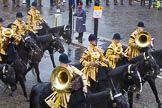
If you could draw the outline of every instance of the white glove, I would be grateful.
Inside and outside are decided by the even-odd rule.
[[[82,25],[85,26],[85,24]]]

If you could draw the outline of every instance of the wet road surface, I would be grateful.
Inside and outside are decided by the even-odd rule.
[[[139,20],[144,22],[146,26],[146,30],[150,32],[155,39],[155,47],[156,49],[160,49],[162,45],[161,41],[162,41],[161,37],[162,31],[162,11],[160,11],[156,9],[147,9],[147,7],[141,7],[139,2],[135,2],[134,1],[132,6],[127,5],[127,1],[124,1],[124,5],[123,6],[119,5],[115,6],[113,5],[113,1],[110,1],[110,6],[106,6],[105,4],[105,0],[101,2],[102,7],[103,5],[104,7],[102,19],[99,20],[99,35],[103,37],[111,39],[113,35],[115,32],[119,32],[122,36],[123,38],[122,43],[123,41],[126,45],[128,41],[128,38],[131,33],[135,28]],[[23,96],[23,93],[21,88],[18,83],[18,89],[15,93],[13,97],[8,96],[8,92],[4,91],[5,87],[1,82],[0,91],[0,108],[29,108],[29,104]],[[140,101],[135,100],[135,105],[134,103],[135,108],[157,108],[157,104],[156,104],[154,96],[147,82],[144,86]],[[16,8],[11,5],[8,6],[10,7],[5,8],[0,5],[0,16],[4,18],[5,20],[5,26],[8,26],[7,25],[15,20],[15,15],[17,11],[22,11],[25,15],[24,19],[26,20],[26,13],[29,9],[23,4],[20,8]],[[46,52],[41,62],[39,67],[41,72],[40,76],[43,81],[49,81],[50,75],[53,69],[52,66],[48,53]],[[53,26],[54,22],[54,15],[56,11],[55,7],[49,7],[49,0],[44,0],[43,3],[43,7],[39,9],[44,19],[48,22],[50,26]],[[66,52],[72,61],[72,63],[78,63],[84,49],[83,47],[71,45],[66,45],[65,43],[64,47],[65,45]],[[88,34],[89,33],[93,33],[93,23],[92,12],[92,10],[93,12],[92,5],[88,7],[83,6],[87,13],[87,21],[86,25]],[[32,87],[34,85],[37,83],[36,78],[32,73],[33,72],[29,72],[27,75],[26,85],[28,94],[29,94]],[[67,9],[68,9],[67,3],[65,3],[65,6],[62,6],[61,9],[63,17],[63,24],[67,24],[68,22],[68,13]],[[162,100],[162,81],[161,79],[156,79],[159,96]],[[105,41],[100,43],[102,44],[98,45],[104,49],[108,46],[109,42]],[[56,64],[58,65],[58,59],[59,53],[56,52],[54,55]],[[87,36],[83,38],[87,39]],[[0,3],[2,3],[1,0]]]

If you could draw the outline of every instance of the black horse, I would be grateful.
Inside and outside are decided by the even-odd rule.
[[[97,85],[96,88],[96,93],[92,93],[87,94],[87,97],[90,97],[91,99],[87,99],[87,108],[88,108],[88,105],[91,104],[91,108],[97,108],[101,107],[104,108],[108,108],[106,107],[112,108],[114,107],[114,103],[116,103],[117,107],[116,105],[115,108],[129,108],[129,106],[126,97],[125,97],[122,95],[121,94],[124,88],[128,88],[128,86],[129,85],[133,84],[131,83],[139,85],[140,80],[137,68],[136,69],[136,65],[127,65],[129,64],[122,66],[109,72],[106,67],[100,67],[97,79],[99,80]],[[47,104],[44,101],[44,99],[52,93],[51,86],[52,85],[48,82],[46,83],[41,83],[34,86],[33,87],[31,91],[30,98],[30,107],[33,108],[33,106],[36,108],[49,108]],[[113,92],[113,96],[111,99],[110,97],[103,99],[100,100],[100,98],[97,99],[97,97],[102,97],[102,95],[99,95],[100,93],[105,92],[109,87]],[[97,102],[91,100],[92,98],[95,98],[99,101]],[[80,68],[82,66],[80,65],[75,65]],[[132,77],[129,79],[127,78]],[[113,81],[113,86],[112,84]],[[129,84],[127,85],[125,84]],[[95,104],[96,103],[98,104]]]
[[[149,84],[155,96],[156,100],[156,101],[158,104],[158,108],[161,108],[161,104],[160,100],[158,96],[157,88],[156,87],[155,80],[157,76],[160,72],[160,68],[158,64],[156,62],[153,56],[152,57],[152,53],[157,59],[158,57],[156,54],[156,52],[150,52],[149,53],[148,48],[146,48],[142,51],[144,52],[140,55],[131,59],[130,61],[129,59],[129,63],[141,62],[140,63],[138,67],[138,69],[142,78],[142,84],[143,82],[143,85],[146,80]],[[128,94],[130,99],[129,101],[130,105],[131,108],[134,106],[132,106],[133,102],[133,92],[129,92]],[[120,60],[120,65],[122,64],[122,60],[121,62]],[[126,60],[127,61],[126,59],[123,63],[124,65]],[[137,98],[139,98],[139,95],[137,95]],[[159,64],[161,64],[160,62]]]
[[[49,34],[59,33],[59,36],[62,36],[66,43],[70,44],[71,42],[70,26],[71,25],[66,25],[54,27],[50,28],[47,23],[43,23],[39,25],[42,26],[42,29],[39,29],[37,34],[40,36],[44,35]]]
[[[41,57],[42,58],[45,51],[48,50],[52,61],[53,59],[52,60],[53,56],[53,52],[54,50],[60,52],[58,53],[62,53],[64,52],[64,48],[60,38],[61,37],[57,36],[59,35],[54,33],[54,35],[50,34],[42,36],[37,37],[36,40],[36,44],[38,45],[42,52],[40,52],[32,56],[32,60],[31,61],[30,66],[24,75],[26,75],[28,71],[29,71],[33,68],[34,68],[37,75],[37,80],[38,82],[42,82],[39,75],[40,74],[39,67],[39,62],[41,61]],[[54,61],[53,62],[54,64]],[[55,64],[54,65],[55,67]]]
[[[0,64],[0,78],[10,91],[10,95],[12,95],[15,90],[17,89],[15,76],[15,72],[13,67],[11,67],[11,65],[3,63],[4,64]]]
[[[17,45],[16,45],[12,43],[9,45],[8,50],[9,50],[11,54],[10,53],[9,58],[14,58],[12,63],[11,64],[11,65],[14,69],[15,70],[16,82],[17,83],[19,82],[23,90],[24,95],[27,99],[27,96],[25,84],[24,80],[25,78],[24,73],[25,73],[27,69],[27,65],[30,61],[31,58],[33,54],[37,53],[37,51],[41,50],[37,48],[40,48],[34,44],[34,40],[33,39],[28,37],[29,36],[25,36],[23,37],[22,38],[19,44]]]
[[[112,104],[117,104],[117,107],[113,107],[116,108],[129,108],[127,103],[125,97],[124,98],[121,94],[119,97],[114,98],[111,96],[116,96],[114,95],[118,92],[114,92],[113,90],[107,88],[107,90],[100,92],[91,94],[91,93],[86,95],[86,99],[85,101],[85,96],[84,96],[82,91],[80,90],[79,92],[75,92],[73,96],[71,97],[72,103],[70,103],[72,107],[73,108],[89,108],[87,107],[85,102],[93,104],[94,103],[102,104],[103,102],[101,101],[106,100],[111,104],[112,107]],[[46,99],[49,95],[53,93],[53,91],[51,89],[51,83],[47,82],[42,82],[44,83],[40,83],[32,87],[31,93],[30,96],[30,108],[51,108],[45,103],[44,99]],[[78,104],[78,99],[81,102],[79,103]],[[70,106],[69,108],[71,108]]]

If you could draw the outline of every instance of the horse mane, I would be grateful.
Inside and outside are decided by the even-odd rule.
[[[60,31],[63,31],[64,29],[64,27],[65,25],[61,26],[60,26],[49,28],[48,31],[50,33],[56,33]]]
[[[141,54],[129,60],[130,63],[134,64],[141,61],[142,60],[144,60],[144,58],[143,54]]]
[[[122,71],[125,71],[128,67],[130,64],[127,64],[117,67],[109,72],[108,75],[111,76],[115,76],[120,74],[124,72]]]
[[[37,40],[41,42],[46,42],[51,39],[51,36],[53,36],[48,34],[46,35],[38,36]]]

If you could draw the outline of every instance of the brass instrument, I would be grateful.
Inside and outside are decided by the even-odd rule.
[[[91,57],[94,59],[92,60],[95,64],[99,64],[100,53],[99,52],[95,52],[95,51],[91,53]]]
[[[52,90],[56,90],[60,92],[69,92],[69,88],[70,89],[72,85],[71,84],[72,76],[68,70],[64,67],[60,66],[59,66],[55,68],[54,69],[52,72],[51,77],[50,81],[51,79],[51,86]]]
[[[143,48],[148,46],[151,42],[151,34],[147,32],[140,32],[140,33],[136,35],[135,40],[135,41],[138,46]]]
[[[34,23],[34,25],[33,29],[36,30],[37,30],[44,28],[40,25],[42,23],[38,20],[37,19]]]
[[[11,38],[12,37],[14,33],[12,29],[10,28],[5,28],[2,30],[2,34],[4,37]]]
[[[120,54],[124,51],[123,50],[122,46],[117,46],[114,50],[114,51],[116,54]]]

